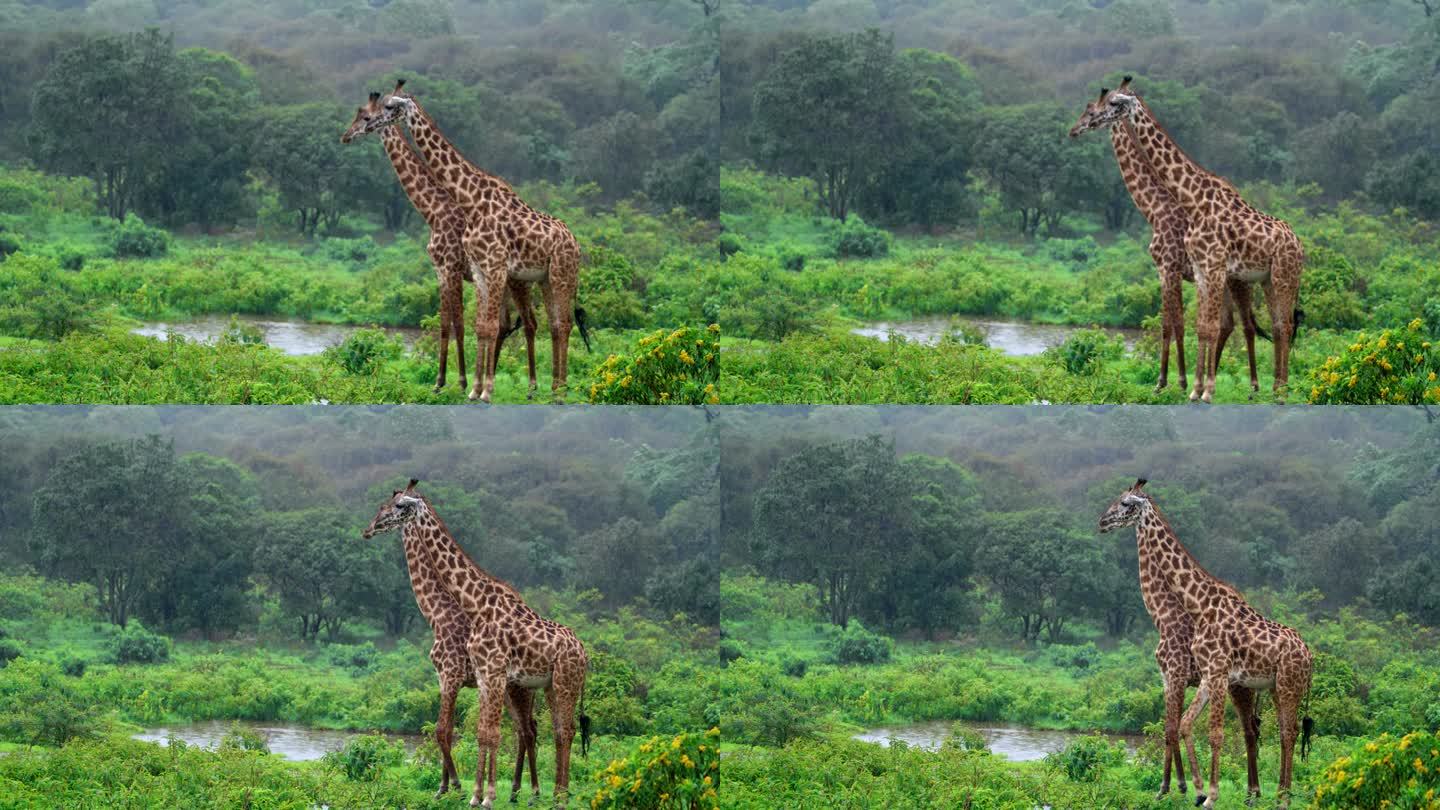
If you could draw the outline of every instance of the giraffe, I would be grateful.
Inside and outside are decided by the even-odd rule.
[[[405,81],[401,78],[391,94],[381,100],[382,114],[364,123],[364,131],[385,127],[403,118],[427,163],[466,216],[466,228],[463,240],[465,254],[477,292],[475,330],[477,337],[476,384],[469,397],[489,403],[493,387],[493,373],[481,369],[498,335],[501,294],[507,277],[539,284],[546,309],[552,344],[552,396],[562,402],[565,396],[568,365],[568,341],[573,326],[579,326],[582,339],[589,348],[583,310],[575,305],[581,254],[577,241],[563,222],[527,206],[504,180],[479,168],[465,158],[441,132],[416,100],[403,90]]]
[[[1218,357],[1219,322],[1226,290],[1223,281],[1232,274],[1245,281],[1262,283],[1271,315],[1274,347],[1274,395],[1283,400],[1288,382],[1289,349],[1294,337],[1297,297],[1305,258],[1302,244],[1287,223],[1251,208],[1227,180],[1200,167],[1173,141],[1138,94],[1130,88],[1132,77],[1125,76],[1120,87],[1108,94],[1094,117],[1095,127],[1120,122],[1135,140],[1138,150],[1189,217],[1184,246],[1194,271],[1198,293],[1197,314],[1198,351],[1195,386],[1190,400],[1212,401]]]
[[[442,757],[442,780],[436,798],[461,785],[452,755],[455,704],[461,688],[478,686],[467,648],[471,633],[471,621],[441,582],[429,557],[418,538],[402,532],[406,566],[418,608],[432,629],[433,641],[429,657],[436,670],[441,690],[441,706],[435,729],[435,738]],[[517,762],[512,784],[511,801],[517,802],[527,755],[531,769],[532,805],[539,794],[538,773],[536,766],[536,741],[538,734],[533,712],[533,692],[521,686],[509,683],[506,693],[506,706],[515,725],[517,740]]]
[[[1187,215],[1141,155],[1127,129],[1109,125],[1113,153],[1130,196],[1153,230],[1148,251],[1159,273],[1162,297],[1162,338],[1157,393],[1168,386],[1169,343],[1174,339],[1179,382],[1182,391],[1188,388],[1185,373],[1184,346],[1184,307],[1182,281],[1194,282],[1195,278],[1185,248],[1185,236],[1189,225]],[[1227,300],[1223,310],[1216,360],[1234,329],[1231,302],[1239,310],[1247,349],[1252,395],[1258,390],[1254,341],[1256,334],[1269,337],[1255,325],[1249,284],[1232,275],[1227,280]],[[1090,101],[1069,135],[1074,138],[1101,126],[1095,123],[1110,91],[1102,87],[1098,100]]]
[[[398,127],[388,126],[381,129],[384,148],[403,190],[431,230],[427,251],[435,268],[441,299],[440,322],[439,366],[434,391],[439,392],[445,387],[449,337],[454,333],[461,389],[467,389],[464,353],[463,284],[469,277],[463,250],[464,216],[426,164],[407,142]],[[518,307],[526,341],[529,375],[528,396],[532,398],[537,387],[534,342],[537,325],[529,298],[529,284],[511,279],[506,288],[507,301],[513,299]],[[365,133],[364,123],[379,115],[380,93],[371,92],[367,105],[359,107],[350,126],[340,137],[345,145]],[[503,320],[498,340],[501,345],[510,332],[508,306],[501,304]],[[498,345],[493,359],[498,361]]]
[[[471,806],[494,807],[501,704],[511,685],[527,692],[543,688],[551,714],[556,750],[555,795],[558,803],[568,794],[569,756],[576,729],[576,704],[583,756],[588,747],[590,721],[582,706],[588,658],[582,643],[569,628],[538,616],[524,601],[516,589],[477,566],[454,539],[428,500],[414,490],[419,481],[412,479],[407,487],[386,500],[362,535],[366,538],[399,528],[407,545],[413,542],[419,553],[427,557],[438,583],[470,620],[471,634],[464,646],[474,670],[479,693],[476,739],[480,754]],[[532,785],[536,778],[532,759]]]
[[[1200,690],[1179,723],[1188,753],[1199,805],[1214,807],[1218,792],[1220,753],[1223,742],[1224,692],[1237,685],[1252,693],[1271,689],[1274,694],[1281,744],[1281,766],[1278,788],[1282,807],[1288,807],[1295,741],[1300,727],[1299,708],[1310,689],[1313,664],[1311,652],[1295,630],[1263,617],[1231,586],[1208,573],[1181,542],[1148,493],[1142,491],[1147,481],[1141,478],[1110,505],[1100,519],[1099,530],[1103,533],[1125,526],[1136,526],[1137,546],[1142,554],[1142,584],[1148,559],[1151,577],[1159,580],[1189,616],[1194,631],[1190,649],[1199,672]],[[1211,763],[1208,790],[1203,787],[1190,728],[1208,702],[1210,707],[1209,732]],[[1253,715],[1253,703],[1236,702],[1247,744],[1248,794],[1254,798],[1260,791],[1252,738],[1258,729],[1258,722],[1246,722],[1246,715]],[[1305,716],[1302,755],[1314,724]]]

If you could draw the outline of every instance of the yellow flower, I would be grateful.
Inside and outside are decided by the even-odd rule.
[[[612,788],[613,787],[617,788],[622,784],[624,780],[620,776],[616,775],[609,776],[608,782]]]
[[[708,775],[703,778],[702,783],[707,786],[712,785],[712,778]]]
[[[1436,372],[1432,371],[1428,374],[1427,380],[1432,382],[1436,381],[1437,377]]]
[[[683,364],[690,365],[694,365],[694,361],[690,354],[686,350],[681,350],[679,358]]]
[[[681,763],[687,768],[694,768],[694,762],[687,756],[689,755],[682,754],[681,759]]]
[[[1414,769],[1419,773],[1424,774],[1429,771],[1418,756],[1413,762]]]

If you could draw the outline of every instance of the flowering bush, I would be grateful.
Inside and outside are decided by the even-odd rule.
[[[1318,808],[1421,808],[1425,810],[1440,810],[1440,735],[1426,732],[1413,732],[1397,739],[1387,733],[1362,744],[1353,752],[1336,760],[1328,767],[1319,781],[1312,806]]]
[[[639,353],[632,358],[612,354],[595,371],[589,394],[589,402],[609,404],[718,404],[719,356],[719,326],[711,324],[698,338],[688,326],[668,332],[661,330],[641,338],[638,343]]]
[[[677,810],[711,810],[719,807],[718,790],[719,774],[718,727],[703,733],[682,733],[669,740],[656,736],[642,744],[628,757],[613,761],[596,777],[600,784],[590,803],[591,809],[608,808],[673,808]]]
[[[1440,404],[1440,354],[1425,337],[1422,320],[1417,318],[1403,329],[1385,330],[1373,337],[1366,332],[1361,331],[1341,356],[1333,356],[1312,373],[1313,384],[1309,400],[1316,404]]]

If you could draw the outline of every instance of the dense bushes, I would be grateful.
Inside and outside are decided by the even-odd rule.
[[[720,347],[718,326],[712,325],[702,332],[685,327],[668,332],[661,330],[641,338],[637,346],[639,353],[633,356],[612,355],[596,368],[589,392],[590,402],[612,404],[715,404],[719,403]]]
[[[1402,736],[1385,734],[1373,740],[1357,742],[1350,752],[1331,763],[1318,780],[1313,807],[1322,808],[1431,808],[1440,798],[1440,735],[1428,732],[1413,732]]]
[[[656,808],[660,810],[718,810],[720,803],[718,792],[720,775],[719,728],[707,732],[683,734],[671,738],[653,737],[638,745],[630,755],[612,762],[596,776],[599,786],[591,800],[590,807],[620,809]]]
[[[146,225],[141,219],[132,212],[117,226],[113,228],[110,243],[111,254],[117,258],[152,258],[165,255],[170,248],[171,238],[167,231]]]
[[[1416,318],[1403,329],[1383,330],[1377,335],[1361,331],[1341,355],[1331,357],[1312,373],[1311,402],[1318,404],[1440,404],[1440,353],[1427,338],[1421,319]]]
[[[889,661],[894,646],[890,638],[868,631],[858,620],[854,620],[831,641],[831,653],[835,661],[841,664],[877,664]]]
[[[148,664],[166,661],[170,658],[171,642],[169,638],[149,631],[138,621],[132,621],[114,637],[111,649],[114,661],[119,664],[136,663]]]

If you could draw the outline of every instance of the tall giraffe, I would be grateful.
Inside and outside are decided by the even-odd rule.
[[[1194,282],[1195,278],[1185,248],[1185,235],[1189,225],[1186,214],[1141,154],[1127,129],[1113,125],[1109,126],[1113,152],[1129,195],[1153,230],[1148,251],[1159,273],[1162,297],[1162,338],[1157,393],[1168,386],[1169,343],[1174,340],[1180,389],[1187,389],[1184,353],[1184,307],[1182,281]],[[1255,326],[1250,285],[1233,275],[1227,278],[1227,300],[1223,310],[1216,360],[1235,328],[1230,303],[1239,310],[1246,344],[1252,392],[1258,391],[1254,337],[1257,333],[1268,339],[1267,335]],[[1095,123],[1110,91],[1102,87],[1098,100],[1090,101],[1069,134],[1073,139],[1102,125]]]
[[[433,641],[429,656],[436,670],[441,690],[441,706],[435,729],[435,738],[442,757],[442,781],[436,798],[461,785],[452,755],[454,736],[454,709],[459,692],[464,687],[477,687],[477,681],[468,650],[472,629],[471,620],[440,579],[420,537],[407,526],[401,530],[407,569],[418,608],[432,629]],[[512,785],[511,802],[517,802],[527,755],[531,772],[532,804],[539,795],[538,772],[536,765],[536,741],[538,734],[533,712],[534,704],[532,690],[511,682],[506,686],[506,706],[514,723],[517,740],[517,759]],[[401,490],[394,490],[392,498],[401,494]]]
[[[1164,776],[1157,799],[1170,792],[1172,763],[1181,793],[1185,792],[1184,769],[1179,749],[1182,716],[1187,687],[1201,687],[1201,672],[1193,656],[1194,625],[1179,596],[1170,590],[1165,573],[1165,550],[1137,532],[1137,548],[1139,583],[1143,602],[1159,634],[1159,641],[1154,654],[1162,675],[1165,701],[1164,737],[1165,741]],[[1241,721],[1246,746],[1249,786],[1258,791],[1257,755],[1259,724],[1255,691],[1242,684],[1230,684],[1229,693]],[[1193,772],[1195,760],[1187,722],[1185,732]],[[1235,598],[1244,598],[1224,581],[1216,580],[1217,586],[1232,592]],[[1145,482],[1141,480],[1130,492],[1138,492]],[[1101,532],[1108,532],[1111,528],[1102,523]]]
[[[1260,616],[1233,587],[1210,574],[1183,545],[1148,493],[1144,492],[1145,479],[1140,479],[1116,499],[1099,519],[1100,532],[1135,525],[1138,546],[1153,563],[1152,574],[1161,580],[1191,619],[1194,635],[1190,648],[1200,675],[1200,691],[1181,721],[1199,803],[1214,808],[1218,789],[1221,750],[1224,734],[1224,692],[1236,684],[1250,690],[1273,690],[1281,741],[1280,806],[1288,806],[1292,775],[1294,743],[1299,732],[1299,708],[1310,689],[1313,666],[1311,652],[1295,630]],[[1208,792],[1204,792],[1191,738],[1191,725],[1208,702],[1210,706],[1209,733],[1211,764]],[[1248,795],[1260,794],[1250,724],[1245,723],[1246,707],[1237,702],[1247,743]],[[1305,717],[1303,751],[1307,745],[1313,722]]]
[[[1126,76],[1119,88],[1109,93],[1094,119],[1098,127],[1119,122],[1134,136],[1137,148],[1186,213],[1189,225],[1184,242],[1195,276],[1198,293],[1197,326],[1199,341],[1195,386],[1190,399],[1212,400],[1218,361],[1219,320],[1224,306],[1225,280],[1232,274],[1248,282],[1262,282],[1271,314],[1274,349],[1274,392],[1283,399],[1288,379],[1289,349],[1294,336],[1296,305],[1305,256],[1302,245],[1287,223],[1251,208],[1229,182],[1199,166],[1173,141],[1141,98],[1130,87],[1131,77]]]
[[[509,684],[528,690],[544,689],[551,715],[556,751],[555,795],[558,803],[568,794],[569,756],[576,729],[576,705],[583,754],[588,746],[589,720],[582,707],[588,657],[582,644],[569,628],[542,618],[529,607],[513,587],[477,566],[456,542],[427,499],[415,492],[416,480],[412,479],[407,487],[386,500],[362,535],[366,538],[398,528],[429,558],[439,581],[471,621],[471,635],[466,645],[480,691],[476,734],[479,753],[476,783],[470,805],[491,808],[494,802],[501,708]]]
[[[475,166],[443,135],[417,101],[403,90],[403,78],[390,95],[381,100],[382,113],[363,125],[366,131],[388,126],[403,117],[428,165],[467,217],[463,245],[477,293],[475,330],[477,338],[476,384],[469,397],[489,403],[493,388],[494,372],[482,370],[482,361],[487,361],[499,331],[499,310],[502,292],[508,278],[540,283],[552,339],[552,394],[563,402],[568,368],[568,341],[572,327],[577,325],[588,348],[583,309],[575,306],[581,251],[571,231],[559,220],[527,206],[504,180]]]
[[[427,250],[435,269],[441,298],[439,364],[435,388],[437,392],[444,388],[450,334],[455,338],[461,390],[467,389],[464,353],[463,284],[470,279],[463,248],[465,218],[428,166],[414,151],[397,126],[382,127],[384,148],[402,188],[431,230]],[[529,374],[529,394],[532,398],[537,386],[535,367],[534,340],[537,325],[529,298],[529,284],[512,278],[507,285],[506,296],[516,302],[525,334]],[[367,132],[365,124],[380,114],[380,93],[371,92],[367,105],[359,107],[351,124],[341,136],[341,143],[346,144]],[[493,361],[498,361],[500,345],[512,330],[508,323],[508,307],[502,302],[501,311],[503,317]]]

